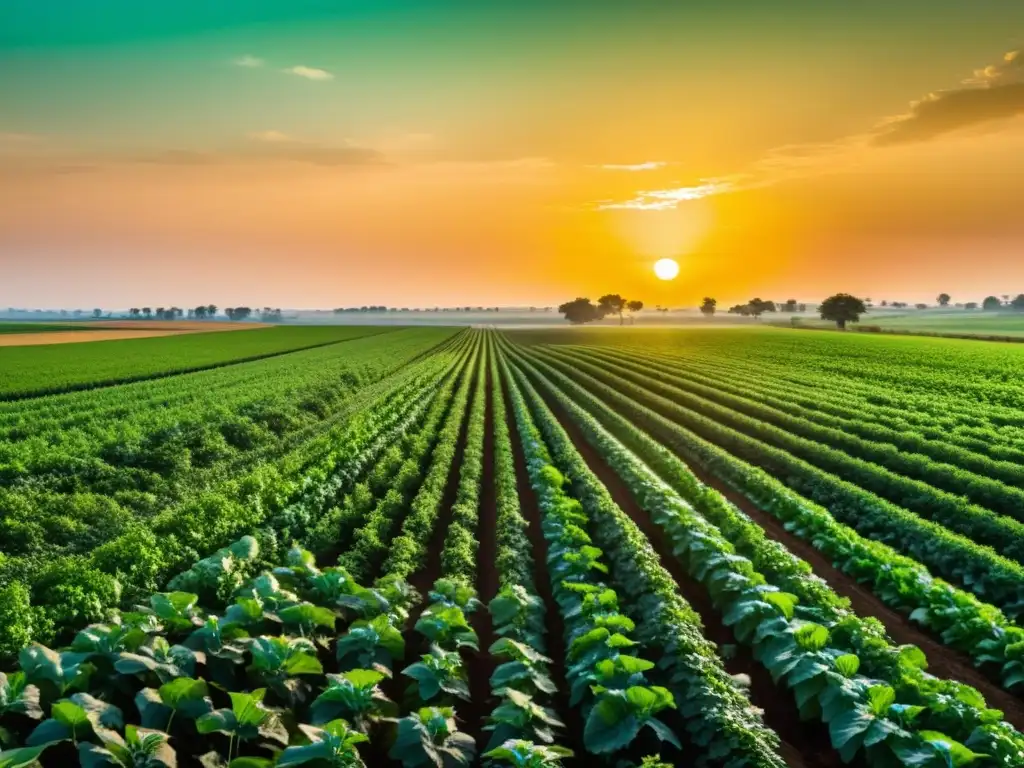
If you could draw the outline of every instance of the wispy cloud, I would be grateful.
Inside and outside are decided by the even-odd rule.
[[[925,98],[911,103],[908,113],[883,120],[871,141],[880,146],[925,141],[947,133],[978,125],[997,122],[1024,113],[1024,57],[1020,51],[1010,51],[998,63],[974,71],[973,75],[962,82],[960,87],[930,93]]]
[[[258,68],[264,66],[265,62],[263,59],[246,54],[233,60],[233,62],[236,66],[248,68]]]
[[[643,171],[656,170],[664,167],[668,164],[663,161],[648,161],[634,164],[604,164],[595,166],[603,170],[636,172]]]
[[[306,65],[297,65],[286,69],[285,68],[284,72],[315,81],[326,81],[331,80],[335,77],[332,73],[324,69],[305,66]]]
[[[761,188],[796,179],[835,173],[854,167],[865,153],[896,145],[925,142],[947,134],[969,128],[985,130],[990,126],[997,129],[1003,120],[1024,114],[1024,52],[1013,51],[1004,55],[998,63],[976,70],[957,87],[932,93],[910,105],[906,113],[885,118],[865,132],[844,137],[833,142],[789,145],[773,149],[742,173],[719,177],[698,179],[688,184],[666,189],[640,190],[630,200],[598,200],[593,206],[598,209],[668,210],[680,203],[716,195]],[[636,166],[609,166],[616,169],[647,170],[647,162]]]

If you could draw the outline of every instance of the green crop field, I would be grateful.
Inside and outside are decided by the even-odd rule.
[[[1024,313],[1013,311],[986,311],[955,309],[946,310],[940,309],[897,311],[881,308],[875,308],[860,319],[860,330],[876,327],[888,331],[913,333],[961,335],[965,336],[1023,338],[1024,334]],[[804,325],[834,329],[834,323],[819,320],[815,317],[800,317],[799,322]]]
[[[325,327],[325,326],[263,328],[248,330],[213,332],[71,344],[0,348],[0,400],[29,397],[121,383],[220,366],[392,331],[394,327]]]
[[[384,329],[304,328],[70,345],[71,362],[41,359],[0,407],[0,766],[61,765],[371,766],[582,765],[752,767],[1007,768],[1024,762],[1024,345],[745,326],[732,328]]]

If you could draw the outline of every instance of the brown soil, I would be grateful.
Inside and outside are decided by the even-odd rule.
[[[271,327],[271,324],[257,322],[211,321],[180,320],[176,321],[146,320],[114,320],[106,321],[89,321],[87,328],[93,328],[135,330],[160,330],[202,332],[210,332],[253,329]]]
[[[780,753],[789,765],[796,767],[837,768],[843,763],[832,746],[827,727],[818,722],[801,722],[793,696],[784,686],[776,685],[765,667],[756,661],[748,647],[736,644],[732,631],[721,622],[720,615],[703,586],[693,580],[672,553],[671,545],[662,532],[636,502],[628,488],[587,441],[567,415],[554,401],[546,398],[547,402],[591,470],[607,489],[615,503],[638,525],[679,587],[681,594],[701,617],[706,636],[718,645],[734,645],[737,653],[723,662],[730,674],[746,674],[750,679],[749,698],[753,704],[763,710],[765,723],[777,733],[782,741]]]
[[[93,330],[44,332],[27,334],[0,334],[0,347],[13,347],[91,342],[182,335],[198,332],[187,330],[112,330]]]

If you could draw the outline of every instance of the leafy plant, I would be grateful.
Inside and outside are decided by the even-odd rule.
[[[70,740],[75,744],[93,734],[120,728],[124,725],[122,711],[116,707],[84,693],[77,693],[67,699],[62,699],[51,706],[51,717],[38,725],[27,738],[25,746],[32,747],[44,746],[56,742]]]
[[[428,598],[432,604],[439,604],[446,607],[456,606],[466,613],[471,613],[483,606],[477,597],[474,589],[458,580],[445,578],[441,578],[434,582],[433,589],[428,593]]]
[[[562,761],[573,756],[572,750],[560,746],[543,744],[539,745],[529,741],[510,739],[487,752],[482,756],[497,764],[506,764],[520,768],[542,768],[546,766],[558,768],[562,765]]]
[[[415,625],[415,630],[432,642],[446,649],[454,650],[463,647],[468,647],[474,650],[479,650],[479,641],[475,632],[469,624],[462,609],[456,606],[444,606],[437,608],[432,606],[425,610]]]
[[[114,731],[103,731],[98,733],[102,744],[82,743],[78,745],[79,757],[83,768],[176,768],[177,763],[175,753],[168,743],[169,736],[163,732],[139,728],[130,724],[125,727],[125,737]]]
[[[236,743],[254,741],[261,737],[284,744],[288,742],[288,735],[274,713],[262,705],[266,689],[258,689],[250,693],[229,693],[232,705],[230,709],[219,709],[202,716],[196,722],[198,733],[203,734],[218,732],[229,736],[228,759],[232,757]]]
[[[547,666],[552,661],[525,643],[507,638],[501,638],[491,645],[488,652],[493,657],[510,659],[496,667],[490,679],[491,688],[496,691],[509,687],[528,692],[532,690],[552,694],[557,691],[557,687],[551,678]]]
[[[602,690],[586,721],[584,732],[584,742],[588,751],[598,754],[607,754],[619,751],[630,745],[644,727],[650,728],[659,739],[680,748],[680,744],[674,733],[654,715],[667,708],[676,708],[673,696],[666,688],[634,686],[624,690]]]
[[[401,659],[405,653],[405,643],[402,634],[392,623],[391,617],[385,613],[371,619],[355,621],[343,637],[338,639],[336,652],[339,665],[343,669],[350,667],[376,669],[390,676],[395,659]]]
[[[442,692],[469,701],[470,696],[465,669],[461,658],[457,652],[444,650],[436,645],[432,645],[429,653],[421,656],[421,660],[405,668],[401,674],[416,680],[419,699],[424,702],[429,702]]]
[[[381,672],[365,669],[355,669],[344,673],[328,675],[329,685],[313,703],[310,712],[314,724],[326,723],[342,718],[350,722],[355,729],[361,732],[367,732],[372,725],[394,715],[397,709],[392,701],[381,691],[379,684],[385,677]]]
[[[275,764],[279,768],[289,768],[309,764],[334,768],[363,768],[365,764],[358,753],[357,745],[369,740],[365,734],[351,730],[345,720],[337,719],[325,724],[322,728],[300,724],[299,729],[310,741],[309,745],[290,746],[281,753]]]
[[[180,714],[191,721],[208,714],[213,708],[205,681],[182,677],[167,682],[158,689],[144,688],[136,695],[135,704],[140,713],[142,725],[147,728],[157,729],[170,732],[174,718]]]
[[[553,711],[536,703],[530,695],[514,689],[508,688],[502,691],[503,701],[492,712],[484,729],[493,732],[487,749],[493,749],[511,739],[524,739],[545,744],[552,744],[555,740],[554,729],[564,727],[555,715]]]
[[[457,766],[470,765],[476,757],[476,745],[471,737],[457,730],[454,709],[447,707],[425,707],[399,720],[396,739],[389,753],[390,758],[400,761],[405,768],[419,768],[423,766],[435,766],[439,768],[453,768]]]
[[[310,640],[300,637],[269,637],[263,636],[247,642],[247,646],[253,660],[248,669],[256,678],[279,694],[285,697],[299,697],[300,681],[293,678],[302,675],[319,675],[323,673],[323,667],[316,654],[316,647]]]
[[[195,673],[197,658],[195,651],[182,645],[170,645],[164,637],[156,636],[147,644],[138,647],[134,653],[121,653],[114,665],[116,672],[125,675],[144,675],[152,672],[164,683],[179,677],[191,677]]]

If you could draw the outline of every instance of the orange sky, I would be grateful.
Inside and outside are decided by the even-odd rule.
[[[756,296],[813,301],[839,289],[874,298],[923,300],[945,290],[963,301],[1024,290],[1024,116],[1024,59],[1012,54],[1024,33],[1024,7],[983,0],[974,5],[909,1],[898,9],[871,1],[858,10],[786,0],[770,14],[754,3],[695,3],[693,9],[566,4],[564,14],[539,3],[497,4],[485,11],[464,3],[384,3],[348,17],[299,13],[312,3],[253,2],[249,17],[206,19],[200,3],[188,0],[159,27],[143,26],[123,0],[92,0],[96,9],[121,10],[120,25],[53,26],[24,0],[0,11],[0,122],[0,306],[110,306],[215,303],[310,307],[346,305],[542,304],[613,291],[661,304],[693,304],[706,294],[728,303]],[[681,261],[680,278],[669,285],[654,280],[650,265],[665,255]]]

